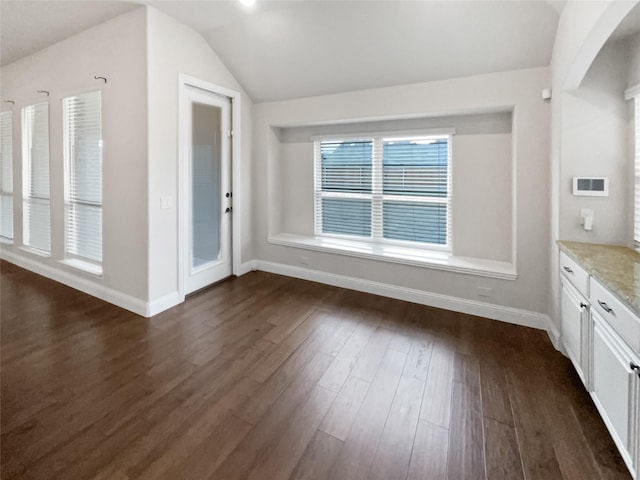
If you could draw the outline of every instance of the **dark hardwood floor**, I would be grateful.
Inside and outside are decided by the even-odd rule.
[[[189,298],[185,304],[147,320],[4,262],[1,266],[1,479],[95,479],[106,480],[161,479],[344,480],[351,479],[410,480],[541,479],[630,479],[605,427],[567,359],[555,351],[544,332],[265,273],[253,273],[223,283]]]

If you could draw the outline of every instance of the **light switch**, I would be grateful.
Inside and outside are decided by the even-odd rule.
[[[162,196],[161,199],[161,209],[168,209],[172,208],[172,197],[170,196]]]

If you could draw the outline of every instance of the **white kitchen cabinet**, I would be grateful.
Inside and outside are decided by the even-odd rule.
[[[560,270],[564,277],[569,280],[574,287],[578,290],[583,297],[589,297],[589,273],[576,262],[563,252],[560,252]]]
[[[638,373],[640,362],[634,353],[624,344],[616,333],[598,313],[592,311],[593,325],[593,387],[591,395],[624,460],[635,479],[638,459],[638,423],[639,415],[638,392],[640,380]]]
[[[635,478],[640,477],[640,370],[636,369],[635,371],[636,375],[634,381],[634,385],[632,389],[632,395],[634,399],[635,408],[632,412],[631,421],[632,426],[631,429],[631,434],[635,448],[632,448],[633,456],[633,463],[635,471]]]
[[[614,283],[607,274],[611,272],[611,256],[620,252],[614,247],[592,246],[590,251],[595,257],[587,257],[585,267],[564,252],[560,252],[561,294],[561,336],[564,349],[590,394],[602,418],[634,479],[640,480],[640,319],[620,293],[605,285]],[[588,261],[597,257],[607,259],[602,265],[603,277],[598,276],[600,271],[596,261]],[[618,261],[622,265],[635,263],[628,261]]]
[[[562,278],[561,305],[562,333],[561,338],[567,354],[574,366],[583,383],[589,389],[589,347],[588,343],[589,333],[589,306],[587,301],[572,285],[567,279]]]

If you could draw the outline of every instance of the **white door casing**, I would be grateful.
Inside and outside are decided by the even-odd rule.
[[[237,208],[232,210],[232,202],[239,206],[238,195],[239,189],[237,172],[240,147],[239,136],[240,94],[236,92],[183,75],[181,74],[179,84],[179,148],[178,203],[179,235],[178,243],[179,273],[178,289],[181,301],[189,293],[221,280],[238,271],[240,236]],[[198,262],[193,261],[198,252],[194,252],[193,236],[194,232],[194,211],[193,180],[194,154],[202,159],[211,154],[207,145],[194,145],[193,126],[193,116],[194,108],[201,111],[209,109],[220,111],[220,125],[217,140],[221,154],[219,201],[212,201],[212,209],[217,209],[220,221],[220,254],[215,259],[206,258]],[[206,163],[199,161],[199,168],[206,167]]]

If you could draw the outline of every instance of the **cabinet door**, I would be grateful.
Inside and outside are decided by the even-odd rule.
[[[631,423],[632,427],[631,432],[633,448],[635,455],[634,469],[638,474],[640,467],[640,370],[636,369],[632,387],[633,391],[632,412],[632,416]],[[635,364],[640,366],[640,360]]]
[[[586,384],[585,370],[583,360],[583,327],[583,305],[587,305],[580,300],[579,294],[572,287],[564,282],[562,283],[561,299],[562,337],[566,351],[582,381]]]
[[[638,474],[640,471],[640,370],[636,372],[636,376],[634,380],[634,389],[635,393],[634,404],[634,417],[631,422],[634,427],[632,433],[635,453],[636,453],[634,466],[636,473],[636,479]]]
[[[633,423],[635,422],[634,403],[635,374],[630,367],[631,356],[621,345],[612,332],[596,314],[592,313],[594,322],[593,349],[593,388],[592,397],[619,450],[628,466],[632,468],[632,460],[635,443],[632,439],[635,429]]]

